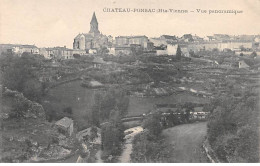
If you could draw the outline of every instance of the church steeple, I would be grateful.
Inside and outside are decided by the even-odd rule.
[[[94,24],[98,24],[97,19],[95,13],[94,11],[91,22],[89,23]]]
[[[95,33],[93,34],[100,33],[98,29],[98,22],[94,11],[90,24],[90,29],[89,33]]]

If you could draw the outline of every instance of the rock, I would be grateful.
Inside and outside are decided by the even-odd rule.
[[[4,113],[0,115],[0,118],[3,120],[5,120],[9,118],[9,114],[5,113]]]
[[[14,139],[12,135],[9,139],[11,141],[15,140]]]
[[[36,141],[33,141],[31,142],[32,144],[33,145],[37,147],[38,146],[38,142]]]
[[[25,142],[26,138],[25,137],[21,137],[16,140],[20,142]]]
[[[32,147],[31,150],[35,153],[39,152],[37,151],[39,150],[35,147]]]

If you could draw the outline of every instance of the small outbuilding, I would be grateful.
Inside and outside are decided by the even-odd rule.
[[[63,134],[67,136],[71,136],[73,132],[73,120],[67,117],[65,117],[61,119],[55,123],[55,126],[61,134]]]

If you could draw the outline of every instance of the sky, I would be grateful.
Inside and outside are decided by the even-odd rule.
[[[73,38],[80,33],[88,33],[90,28],[90,22],[93,12],[95,11],[99,25],[99,30],[106,35],[111,35],[114,37],[122,35],[145,35],[149,37],[158,37],[164,34],[181,36],[187,33],[195,34],[202,37],[218,33],[234,35],[245,34],[260,34],[260,0],[174,0],[0,0],[0,44],[34,44],[39,47],[67,46],[68,48],[72,48]],[[194,11],[187,13],[157,13],[131,12],[127,13],[121,12],[104,12],[104,8],[108,9],[115,8],[148,9],[172,9]],[[197,9],[206,10],[241,10],[244,12],[239,14],[219,14],[197,13]]]

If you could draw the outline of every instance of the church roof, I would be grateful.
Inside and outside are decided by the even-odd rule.
[[[92,35],[88,33],[84,33],[84,36],[87,38],[93,38],[93,36]]]
[[[90,34],[88,33],[81,33],[77,35],[74,39],[80,39],[80,38],[82,35],[86,37],[84,38],[92,38],[94,37]]]
[[[79,33],[74,39],[79,39],[82,34]]]
[[[90,24],[91,22],[91,24],[94,23],[98,23],[97,20],[95,13],[94,11]]]

